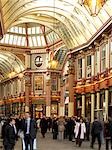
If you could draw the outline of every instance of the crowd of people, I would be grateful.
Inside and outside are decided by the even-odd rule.
[[[8,118],[2,118],[1,121],[2,128],[1,133],[1,137],[3,141],[4,150],[14,150],[14,147],[19,138],[21,138],[22,144],[22,150],[35,150],[36,148],[36,135],[39,129],[44,139],[46,134],[49,130],[52,134],[53,140],[57,140],[64,141],[62,140],[67,139],[70,141],[74,141],[76,142],[76,146],[81,147],[82,143],[86,140],[91,142],[89,146],[94,149],[94,145],[96,138],[98,142],[98,150],[101,150],[101,145],[104,141],[103,139],[105,138],[105,150],[109,150],[109,142],[112,150],[112,119],[108,117],[108,120],[104,122],[99,121],[95,116],[95,121],[91,124],[89,120],[86,118],[85,120],[84,118],[75,116],[76,117],[54,117],[52,118],[48,117],[48,118],[43,115],[43,116],[44,117],[35,119],[31,118],[31,116],[29,112],[27,112],[23,115],[19,116],[11,116]]]

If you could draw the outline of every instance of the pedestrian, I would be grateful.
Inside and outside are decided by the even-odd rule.
[[[68,131],[69,138],[69,142],[70,140],[71,142],[74,137],[74,134],[75,122],[72,117],[70,118],[69,119],[67,123]]]
[[[48,125],[47,119],[46,119],[45,115],[44,115],[40,122],[41,133],[44,139],[45,137],[45,135],[47,131]]]
[[[58,138],[59,140],[63,140],[64,139],[64,135],[65,125],[65,120],[63,116],[60,116],[59,120],[58,118]]]
[[[11,118],[10,117],[9,122],[6,126],[4,130],[5,133],[4,134],[3,140],[4,150],[14,150],[14,148],[16,141],[17,130],[15,125],[16,121],[15,123],[15,118]]]
[[[57,139],[58,131],[58,119],[56,118],[54,118],[52,126],[53,135],[53,139]]]
[[[24,119],[22,124],[22,128],[24,135],[24,141],[23,141],[25,145],[25,150],[29,150],[29,144],[30,146],[30,150],[35,150],[33,149],[34,145],[34,141],[36,138],[36,134],[37,128],[35,120],[31,118],[31,116],[29,112],[26,112],[25,115],[25,119]]]
[[[86,140],[89,141],[90,139],[90,122],[88,118],[86,118],[86,123],[85,121],[86,129]]]
[[[101,123],[97,118],[96,116],[95,119],[93,123],[92,124],[91,133],[92,139],[91,144],[91,148],[93,148],[96,138],[97,138],[98,142],[98,150],[102,149],[101,148],[101,138],[102,124]]]
[[[75,131],[74,129],[76,141],[76,145],[80,145],[78,146],[81,147],[81,145],[85,137],[86,129],[85,123],[84,122],[82,118],[78,119],[80,120],[77,120],[75,127]]]
[[[109,150],[109,142],[111,138],[110,132],[111,134],[110,130],[109,121],[107,120],[104,124],[104,134],[106,146],[106,150]]]

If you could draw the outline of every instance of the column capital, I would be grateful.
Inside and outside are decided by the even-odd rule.
[[[31,53],[30,49],[29,51],[25,51],[25,54],[30,55]]]
[[[100,45],[98,42],[94,42],[95,48],[95,49],[99,49]]]

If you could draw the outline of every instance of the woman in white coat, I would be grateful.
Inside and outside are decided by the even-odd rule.
[[[84,122],[82,118],[76,122],[75,131],[74,129],[76,141],[76,145],[79,145],[79,148],[81,146],[83,139],[84,141],[86,131],[86,127]]]

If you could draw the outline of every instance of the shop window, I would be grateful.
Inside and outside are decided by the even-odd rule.
[[[78,76],[77,74],[79,80],[80,79],[82,78],[82,58],[80,59],[78,59]]]
[[[109,105],[111,105],[112,107],[112,88],[110,88],[109,93],[109,97],[108,101]]]
[[[101,55],[101,72],[105,71],[106,67],[106,44],[104,44],[103,46],[102,44]]]
[[[86,77],[90,77],[91,75],[91,55],[90,55],[88,56],[87,56],[86,69]]]
[[[95,92],[95,97],[94,104],[94,108],[97,109],[97,94]]]
[[[51,88],[53,92],[56,92],[58,89],[58,80],[56,76],[53,76],[51,79]]]
[[[111,39],[109,44],[110,54],[110,67],[112,67],[112,39]]]
[[[100,98],[99,109],[103,109],[103,104],[105,101],[105,95],[104,91],[101,91],[100,96]]]

